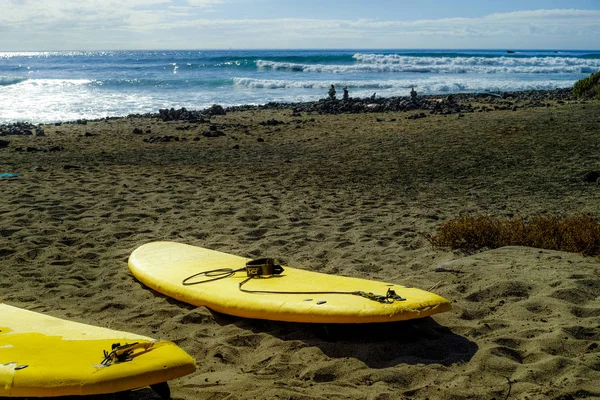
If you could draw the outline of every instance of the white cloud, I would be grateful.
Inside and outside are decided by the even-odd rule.
[[[225,0],[187,0],[187,3],[195,7],[200,7],[204,8],[219,4],[225,3]]]
[[[293,47],[378,47],[382,48],[447,47],[582,48],[596,48],[600,42],[600,10],[538,10],[491,14],[480,18],[452,18],[431,20],[399,21],[279,18],[275,19],[221,19],[207,18],[212,6],[227,5],[227,0],[47,0],[41,1],[24,0],[10,2],[0,17],[0,50],[47,49],[146,48],[227,48],[231,46],[240,48]]]
[[[232,40],[239,39],[239,35],[247,33],[248,38],[271,41],[273,36],[281,40],[296,40],[300,37],[311,40],[319,40],[326,44],[331,38],[348,39],[362,38],[362,42],[372,39],[374,48],[387,37],[386,47],[393,44],[390,39],[398,39],[402,45],[407,46],[406,36],[412,39],[416,37],[431,38],[431,37],[463,39],[495,38],[502,48],[502,41],[517,41],[526,47],[528,39],[559,36],[565,39],[574,36],[597,38],[600,44],[600,11],[562,10],[540,10],[538,11],[494,14],[481,18],[455,18],[432,20],[404,21],[344,20],[299,19],[229,20],[197,19],[186,21],[164,21],[160,28],[168,30],[177,27],[184,27],[200,32],[210,29],[220,29],[223,37]],[[428,47],[434,47],[437,43],[430,43]],[[346,46],[355,46],[351,41]]]

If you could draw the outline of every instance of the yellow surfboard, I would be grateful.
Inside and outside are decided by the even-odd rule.
[[[129,259],[129,267],[134,276],[147,286],[161,293],[183,302],[206,307],[218,312],[242,317],[292,322],[323,323],[366,323],[399,321],[425,317],[451,309],[449,301],[435,294],[423,290],[390,283],[325,274],[287,267],[274,271],[270,261],[259,260],[254,262],[249,259],[212,250],[173,242],[154,242],[141,246],[133,251]]]
[[[47,397],[71,395],[87,395],[113,393],[151,386],[164,397],[168,397],[167,381],[194,372],[196,368],[194,360],[185,352],[173,343],[129,333],[112,330],[61,319],[0,303],[0,397]]]

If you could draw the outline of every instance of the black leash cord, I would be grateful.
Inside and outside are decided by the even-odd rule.
[[[359,296],[382,303],[392,303],[395,301],[405,301],[406,299],[396,294],[393,290],[389,289],[385,296],[375,294],[370,292],[358,291],[279,291],[257,290],[253,290],[243,289],[242,286],[253,278],[255,278],[252,276],[239,283],[238,287],[240,291],[247,293],[281,294],[335,294],[354,295]]]
[[[242,286],[254,277],[249,277],[240,283],[238,287],[240,291],[248,293],[254,293],[277,294],[354,294],[357,292],[353,292],[347,291],[349,292],[337,291],[308,291],[304,292],[300,291],[289,291],[291,292],[283,291],[277,291],[259,290],[255,290],[243,289]]]
[[[385,296],[363,291],[279,291],[257,290],[251,290],[242,288],[243,285],[255,277],[256,276],[251,276],[239,283],[238,288],[241,292],[250,293],[277,294],[304,294],[308,295],[329,294],[336,294],[355,295],[359,296],[382,303],[392,303],[395,301],[404,301],[405,299],[397,295],[393,290],[389,289]],[[231,276],[238,272],[246,270],[246,266],[239,269],[224,268],[201,272],[190,276],[181,281],[183,285],[188,286],[214,281],[230,277]],[[198,281],[190,281],[193,279],[200,276],[210,277],[211,278]]]
[[[224,268],[207,271],[201,272],[190,276],[184,279],[181,283],[185,286],[194,285],[214,281],[232,276],[237,272],[242,271],[246,269],[246,266],[236,270],[229,268]],[[199,281],[189,282],[193,279],[200,276],[204,276],[212,278]]]
[[[246,268],[245,267],[235,270],[228,268],[224,268],[201,272],[190,276],[186,278],[182,281],[182,285],[189,286],[214,281],[227,278],[238,272],[245,270]],[[248,293],[257,293],[280,294],[353,294],[356,292],[335,292],[323,291],[319,292],[317,291],[311,292],[286,292],[276,291],[254,290],[243,289],[242,286],[254,277],[252,276],[239,283],[238,287],[240,291]],[[202,276],[211,278],[198,281],[190,281],[193,279]]]

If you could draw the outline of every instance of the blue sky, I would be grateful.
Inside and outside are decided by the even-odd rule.
[[[348,48],[422,48],[583,49],[600,49],[600,0],[505,0],[501,1],[465,0],[460,1],[440,0],[210,0],[1,0],[3,12],[0,16],[0,51],[146,49]]]

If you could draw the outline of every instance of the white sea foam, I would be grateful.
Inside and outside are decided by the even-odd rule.
[[[112,52],[108,51],[42,51],[26,51],[22,52],[0,52],[0,58],[8,58],[6,59],[22,57],[39,58],[62,57],[88,56],[93,55],[111,55]]]
[[[144,105],[144,96],[133,96],[126,93],[100,92],[91,84],[95,81],[88,79],[30,79],[19,83],[7,86],[0,86],[0,123],[5,123],[25,120],[33,122],[51,122],[71,120],[86,118],[90,119],[111,116],[126,115],[125,110],[137,110]]]
[[[18,83],[18,85],[22,91],[24,88],[25,90],[29,87],[34,88],[32,87],[43,88],[49,90],[55,90],[70,87],[78,86],[87,85],[95,81],[91,79],[28,79]]]
[[[332,83],[333,83],[339,86],[347,86],[357,88],[368,88],[372,89],[383,88],[392,88],[401,85],[400,81],[379,81],[375,80],[367,81],[342,81],[342,80],[335,82],[329,81],[307,80],[302,80],[298,81],[294,80],[274,80],[266,79],[244,78],[235,77],[233,80],[235,86],[256,89],[297,89],[301,88],[308,89],[328,89]],[[409,88],[411,86],[405,86]]]
[[[394,55],[368,54],[355,54],[354,57],[358,63],[350,65],[306,64],[258,60],[257,65],[259,69],[269,69],[281,71],[342,74],[347,73],[419,73],[458,74],[465,73],[488,74],[496,73],[508,74],[512,73],[527,74],[591,73],[600,70],[600,59],[584,59],[572,57],[532,57],[528,58],[500,57],[493,58],[485,57],[421,57]]]
[[[216,102],[225,107],[238,104],[260,104],[265,103],[260,98],[244,97],[232,97],[230,89],[216,97],[214,92],[191,91],[187,92],[172,92],[167,90],[140,92],[135,87],[122,90],[104,89],[101,81],[86,79],[67,80],[63,79],[30,79],[30,80],[7,86],[0,86],[0,124],[21,121],[28,121],[34,123],[48,123],[81,119],[94,119],[123,116],[131,114],[156,112],[161,108],[177,108],[200,109],[207,108]],[[276,97],[273,101],[284,101]]]
[[[255,79],[251,78],[234,78],[234,85],[239,87],[253,89],[296,89],[300,88],[326,90],[333,84],[337,87],[342,87],[346,86],[350,89],[361,90],[382,89],[395,92],[401,95],[407,95],[413,87],[423,94],[430,94],[448,92],[464,92],[482,90],[515,91],[524,90],[545,90],[572,86],[575,80],[567,80],[559,81],[547,79],[523,81],[519,80],[479,78],[441,77],[430,77],[420,79],[382,80],[357,81],[353,80],[321,81],[316,80],[308,81]]]

